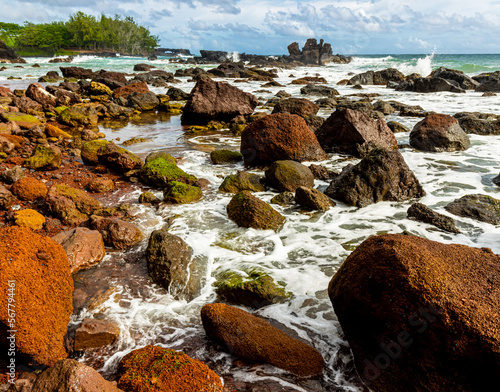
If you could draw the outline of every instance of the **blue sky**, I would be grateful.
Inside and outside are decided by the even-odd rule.
[[[307,38],[322,38],[331,44],[335,53],[352,54],[430,53],[435,49],[437,53],[500,53],[500,0],[478,0],[474,1],[456,0],[359,0],[355,1],[289,0],[175,0],[170,1],[154,0],[0,0],[1,21],[21,23],[26,20],[36,23],[67,19],[70,14],[79,10],[97,15],[102,12],[109,16],[117,14],[133,16],[136,21],[149,27],[152,33],[160,36],[162,47],[186,48],[196,55],[200,49],[235,51],[259,54],[287,54],[287,45],[296,40],[301,47]]]

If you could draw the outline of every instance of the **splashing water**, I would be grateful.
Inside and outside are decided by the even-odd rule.
[[[432,72],[432,62],[434,58],[435,54],[435,48],[431,53],[423,58],[418,58],[415,64],[402,64],[398,69],[406,75],[414,73],[420,74],[423,78],[427,76]]]
[[[235,51],[234,51],[230,56],[233,62],[238,62],[240,61],[240,57],[239,52]]]

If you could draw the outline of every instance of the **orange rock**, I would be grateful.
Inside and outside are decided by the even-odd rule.
[[[222,392],[223,386],[219,376],[211,370],[203,363],[190,357],[182,352],[150,345],[141,349],[135,350],[123,358],[119,365],[118,372],[120,376],[117,386],[127,392]]]
[[[48,192],[46,185],[42,182],[32,177],[24,177],[14,183],[11,190],[19,199],[27,201],[33,201],[39,198],[45,198]]]
[[[7,329],[13,329],[17,331],[15,335],[17,352],[26,356],[38,364],[51,365],[67,356],[64,346],[64,341],[70,316],[73,310],[72,303],[73,281],[69,268],[67,257],[62,247],[49,238],[34,233],[31,229],[18,227],[0,228],[0,269],[2,276],[0,280],[0,314],[0,337],[10,336]],[[10,315],[8,309],[9,298],[13,298],[15,302]],[[9,325],[12,314],[13,308],[15,312],[15,325]]]
[[[75,340],[74,349],[77,351],[82,351],[87,349],[98,348],[114,343],[120,334],[120,330],[118,326],[111,321],[92,319],[84,319],[81,325],[75,332]]]
[[[128,96],[134,92],[143,93],[149,92],[149,89],[146,82],[138,82],[140,83],[136,83],[117,88],[113,91],[113,97],[116,98],[123,97],[127,98]]]
[[[44,216],[36,211],[32,209],[22,209],[24,210],[19,210],[14,213],[14,218],[16,225],[29,228],[33,230],[38,230],[42,228],[46,220]]]
[[[204,305],[201,311],[203,325],[208,337],[225,347],[229,348],[230,352],[239,358],[247,361],[268,363],[301,377],[316,377],[322,374],[324,366],[324,362],[320,353],[312,347],[291,337],[280,330],[272,326],[265,320],[240,309],[220,303]]]

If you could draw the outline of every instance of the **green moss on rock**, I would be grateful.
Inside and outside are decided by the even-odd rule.
[[[37,118],[31,115],[26,114],[18,112],[6,112],[4,113],[0,113],[0,118],[7,122],[12,121],[16,123],[21,128],[25,129],[29,129],[35,126],[41,126],[41,121]]]
[[[219,188],[219,192],[233,193],[237,193],[245,190],[255,192],[262,192],[266,190],[266,187],[263,185],[261,176],[243,171],[239,171],[239,172],[233,175],[227,176],[222,183]]]
[[[197,181],[196,177],[188,174],[178,167],[177,166],[173,157],[168,154],[163,153],[155,155],[152,159],[146,159],[146,162],[139,172],[139,176],[142,181],[147,184],[158,187],[165,187],[172,181],[177,181],[192,185]]]
[[[200,188],[196,186],[191,185],[176,181],[171,181],[167,186],[164,191],[164,201],[168,203],[177,204],[183,204],[195,202],[202,198],[202,192]]]
[[[216,164],[229,163],[235,163],[239,162],[243,160],[243,156],[240,152],[236,151],[228,150],[216,150],[211,152],[210,156],[212,163]]]
[[[35,150],[33,154],[25,163],[25,167],[36,170],[53,170],[58,168],[61,166],[62,158],[62,154],[59,148],[54,146],[50,146],[38,145]]]
[[[105,140],[93,140],[83,144],[81,151],[81,156],[83,161],[87,164],[95,165],[99,163],[98,150],[102,147],[110,143],[109,141]]]

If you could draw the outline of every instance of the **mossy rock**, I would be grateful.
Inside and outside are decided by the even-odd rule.
[[[58,168],[61,166],[62,158],[62,154],[59,148],[54,146],[50,146],[38,145],[35,149],[33,154],[30,158],[25,161],[25,167],[29,169],[40,170],[53,170]]]
[[[270,201],[271,204],[277,204],[284,207],[284,206],[288,206],[294,204],[295,204],[295,196],[294,192],[289,191],[285,191],[273,197]]]
[[[52,213],[54,215],[65,223],[71,225],[77,225],[87,220],[94,211],[102,209],[102,204],[84,191],[70,187],[64,184],[59,184],[51,187],[49,191],[46,199]]]
[[[30,129],[35,126],[41,126],[41,121],[37,118],[31,115],[26,114],[18,112],[6,112],[4,113],[0,113],[0,118],[7,122],[12,121],[16,123],[20,128],[25,129]]]
[[[54,111],[58,114],[62,113],[65,110],[69,108],[66,106],[59,106],[54,108]]]
[[[138,174],[142,182],[157,187],[164,188],[172,181],[177,181],[192,185],[198,180],[195,176],[188,174],[177,166],[174,158],[168,154],[164,153],[153,153],[146,158],[146,162],[140,170]]]
[[[235,304],[239,304],[255,308],[259,308],[276,303],[281,303],[291,296],[283,287],[275,282],[273,278],[266,274],[257,271],[253,271],[246,277],[233,272],[228,273],[222,276],[221,279],[215,282],[216,291],[219,297],[225,301]]]
[[[254,196],[248,191],[242,191],[234,196],[226,208],[229,218],[235,222],[240,227],[278,231],[283,225],[285,221],[285,217],[275,210],[268,204]]]
[[[233,124],[230,128],[230,132],[235,136],[241,136],[242,133],[246,127],[246,124]]]
[[[56,126],[49,124],[47,124],[45,130],[46,135],[50,137],[54,137],[57,138],[62,137],[65,139],[70,139],[74,137]]]
[[[180,182],[175,181],[171,181],[166,187],[164,191],[164,201],[168,203],[177,204],[183,204],[195,202],[202,198],[202,192],[200,188],[196,186],[187,184]]]
[[[139,197],[138,202],[142,204],[148,203],[151,204],[155,204],[159,203],[160,199],[155,195],[151,192],[143,192]]]
[[[93,140],[83,144],[81,151],[81,156],[84,163],[92,165],[97,165],[99,162],[98,152],[100,148],[112,142],[106,140]]]
[[[38,230],[42,228],[46,220],[44,216],[36,211],[32,209],[26,209],[22,210],[19,210],[14,213],[14,218],[16,225],[23,227],[27,227],[33,230]]]
[[[252,174],[244,171],[240,171],[235,174],[227,176],[223,181],[219,188],[219,192],[232,193],[237,193],[241,191],[263,192],[267,188],[262,184],[263,177],[256,174]]]
[[[91,95],[101,95],[112,96],[113,94],[112,90],[107,86],[101,83],[96,82],[92,81],[90,85],[90,90],[93,94]]]
[[[243,156],[240,152],[236,151],[228,150],[216,150],[211,152],[210,156],[212,163],[216,164],[231,163],[235,163],[239,162],[243,160]]]
[[[70,107],[60,112],[58,118],[59,121],[71,126],[85,126],[91,128],[96,128],[98,123],[98,114],[96,109],[90,104],[78,104]]]
[[[487,195],[479,194],[469,194],[457,199],[445,206],[445,209],[452,214],[477,220],[495,225],[500,225],[500,200]]]

